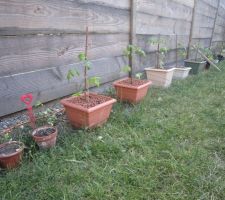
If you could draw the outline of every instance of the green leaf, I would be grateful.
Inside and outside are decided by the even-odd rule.
[[[78,57],[80,61],[84,61],[87,60],[86,56],[84,52],[83,52],[79,54]]]
[[[43,104],[41,101],[37,101],[35,104],[35,107],[39,107],[44,105]]]
[[[91,79],[90,77],[88,81],[90,85],[96,85],[98,88],[100,86],[100,82],[101,78],[99,77],[91,77]]]
[[[71,80],[74,76],[80,76],[80,73],[75,69],[70,69],[67,74],[67,80]]]
[[[79,91],[79,92],[72,94],[72,96],[77,97],[81,95],[83,91]]]
[[[137,73],[135,76],[136,78],[141,79],[141,78],[143,75],[143,73]]]
[[[122,68],[122,72],[123,72],[127,73],[131,71],[131,67],[127,65],[123,67]]]

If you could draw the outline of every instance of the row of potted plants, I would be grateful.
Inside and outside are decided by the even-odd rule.
[[[178,66],[178,60],[176,63],[176,67],[171,69],[164,69],[164,62],[168,49],[164,46],[165,42],[159,36],[157,39],[149,40],[149,44],[157,46],[157,52],[156,50],[157,60],[156,68],[145,68],[147,76],[147,80],[141,80],[142,73],[139,73],[134,76],[133,67],[128,65],[121,68],[125,72],[129,72],[129,77],[114,82],[113,84],[116,91],[116,94],[119,100],[129,102],[134,104],[139,102],[146,96],[148,89],[151,84],[164,87],[169,87],[173,79],[183,79],[187,77],[191,69],[193,74],[195,74],[199,71],[201,63],[202,64],[206,62],[198,61],[196,55],[196,60],[185,60],[185,67],[181,66]],[[61,100],[61,104],[65,107],[66,114],[72,125],[77,128],[92,128],[100,126],[108,120],[113,105],[117,100],[108,96],[93,93],[89,91],[90,86],[100,86],[100,77],[89,77],[88,72],[91,68],[91,63],[88,59],[88,26],[86,32],[85,52],[79,53],[79,59],[83,64],[84,86],[84,90],[72,95],[71,97]],[[54,121],[55,117],[49,108],[40,114],[49,115],[48,121],[50,122],[51,126],[46,126],[38,128],[34,128],[32,135],[34,140],[41,149],[48,149],[55,145],[58,131],[53,125],[52,121]],[[21,142],[11,141],[0,145],[0,165],[4,168],[14,168],[21,162],[24,146]],[[145,56],[145,52],[141,48],[134,45],[128,45],[123,54],[128,58],[130,58],[134,55]],[[68,70],[67,79],[70,80],[75,77],[81,75],[75,68]],[[186,48],[177,45],[178,53],[183,59],[186,55]],[[197,62],[199,66],[196,68]]]

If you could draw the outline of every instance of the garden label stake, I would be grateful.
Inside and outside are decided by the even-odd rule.
[[[31,103],[32,105],[33,96],[30,92],[29,94],[22,95],[20,98],[23,103],[25,104],[28,111],[28,116],[30,120],[32,128],[35,129],[36,126],[35,121],[36,121],[33,111],[32,107]]]

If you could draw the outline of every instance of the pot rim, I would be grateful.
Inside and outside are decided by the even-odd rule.
[[[0,153],[0,158],[6,158],[11,157],[15,155],[19,154],[23,151],[25,146],[23,142],[17,141],[10,141],[8,142],[7,142],[0,144],[0,148],[1,148],[7,145],[8,144],[19,144],[20,147],[19,150],[13,153],[6,155],[1,155]]]
[[[187,60],[184,60],[184,62],[196,63],[197,65],[197,63],[200,64],[206,63],[206,61],[197,61],[189,59],[185,59]]]
[[[173,68],[176,70],[183,70],[181,71],[191,70],[193,68],[189,67],[179,67],[181,68],[178,67]]]
[[[141,89],[152,84],[152,81],[148,80],[146,80],[147,82],[139,86],[126,85],[119,83],[122,81],[129,79],[129,77],[127,78],[128,77],[121,79],[114,82],[113,84],[114,88],[116,86],[118,86],[126,88],[135,89],[136,90]]]
[[[85,108],[79,105],[72,103],[68,102],[68,100],[73,99],[78,97],[71,96],[73,97],[66,98],[61,100],[60,103],[66,107],[66,106],[69,107],[70,107],[81,110],[81,111],[89,113],[93,112],[98,109],[100,108],[114,103],[118,101],[117,100],[113,98],[109,97],[110,99],[103,103],[102,103],[90,108]],[[101,95],[96,93],[89,92],[89,94],[92,94],[100,96],[104,96],[105,95]],[[80,95],[82,96],[85,94]]]
[[[146,71],[156,71],[166,73],[171,72],[175,70],[175,68],[166,69],[162,69],[152,68],[151,67],[143,69]]]
[[[47,137],[51,138],[52,136],[52,135],[56,134],[57,136],[57,128],[55,126],[45,125],[47,126],[42,126],[33,130],[32,135],[34,138],[41,138],[39,139],[44,138],[49,138]],[[38,136],[34,135],[38,132],[37,131],[44,129],[48,129],[46,128],[51,128],[55,130],[54,132],[49,135],[45,136]]]

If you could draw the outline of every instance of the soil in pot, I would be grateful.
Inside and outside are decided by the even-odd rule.
[[[47,129],[42,129],[38,130],[35,134],[35,136],[40,137],[47,136],[54,133],[55,131],[55,129],[53,128],[45,128]]]
[[[85,98],[85,96],[81,96],[68,100],[68,102],[78,105],[84,108],[91,108],[108,101],[112,99],[111,98],[106,96],[97,95],[93,94],[89,94],[88,96],[89,100],[87,101]]]
[[[127,80],[123,80],[117,83],[130,86],[135,86],[133,87],[138,86],[140,86],[144,84],[150,82],[146,80],[143,80],[133,79],[132,84],[130,79],[125,79]]]
[[[1,144],[0,147],[0,166],[3,168],[7,168],[9,169],[17,167],[20,163],[22,157],[23,149],[24,148],[22,143],[18,142],[6,142],[8,143]]]
[[[55,127],[47,126],[43,126],[45,127],[41,127],[34,130],[32,134],[33,136],[34,141],[36,142],[40,149],[48,149],[54,146],[55,146],[56,142],[57,134],[57,129]]]

